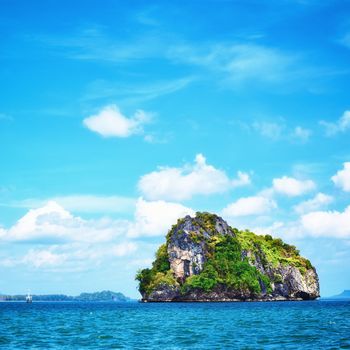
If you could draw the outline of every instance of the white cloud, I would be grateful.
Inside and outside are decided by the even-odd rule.
[[[350,162],[345,162],[343,165],[343,170],[339,170],[335,175],[331,177],[331,179],[336,186],[340,188],[344,191],[346,192],[350,192]]]
[[[129,225],[128,236],[132,237],[165,235],[174,223],[176,225],[177,219],[187,215],[194,216],[195,212],[190,208],[188,208],[180,204],[162,201],[146,201],[140,197],[136,205],[136,208],[134,222]]]
[[[9,241],[35,241],[43,243],[61,242],[68,241],[93,242],[108,241],[121,234],[126,226],[125,221],[112,221],[108,219],[92,220],[85,220],[79,217],[73,215],[55,202],[51,201],[44,206],[36,209],[30,210],[10,228],[1,234],[3,239]]]
[[[311,130],[303,128],[300,126],[296,126],[291,135],[294,139],[298,140],[303,143],[308,141],[312,133]]]
[[[350,239],[350,205],[343,211],[314,211],[301,215],[300,219],[296,221],[280,223],[275,228],[278,229],[278,235],[286,239],[291,240],[299,239],[310,236],[313,237],[324,237],[340,239]],[[270,227],[263,228],[253,231],[260,233],[268,233],[271,228],[274,229],[275,223]],[[270,232],[273,233],[272,229]]]
[[[84,263],[84,261],[94,261],[98,263],[108,258],[123,257],[130,255],[137,251],[138,245],[134,242],[129,241],[125,240],[125,237],[121,237],[122,241],[117,242],[113,241],[107,242],[98,242],[94,243],[76,242],[71,243],[61,246],[57,246],[53,247],[56,251],[60,251],[67,255],[69,261],[71,262]]]
[[[299,214],[303,214],[309,212],[317,210],[329,204],[333,201],[333,197],[322,193],[317,193],[314,198],[304,201],[295,206],[294,207],[295,212]]]
[[[143,132],[143,125],[150,122],[152,115],[142,110],[137,110],[133,116],[129,118],[123,115],[119,109],[115,104],[106,106],[96,114],[84,119],[83,124],[89,129],[105,137],[128,137],[134,134],[139,134]]]
[[[231,186],[234,188],[244,186],[251,184],[250,174],[244,172],[238,171],[237,174],[237,179],[233,179],[231,182]]]
[[[286,195],[291,197],[298,196],[302,195],[311,191],[315,189],[316,187],[315,183],[311,180],[300,180],[290,177],[284,176],[281,178],[277,178],[273,179],[273,188],[275,192]]]
[[[260,45],[250,44],[242,44],[223,43],[214,46],[198,47],[187,45],[181,45],[173,46],[167,53],[168,57],[178,62],[202,66],[213,71],[224,73],[226,78],[235,83],[239,83],[249,81],[278,82],[287,76],[291,76],[292,68],[297,59],[295,56],[286,54],[276,49]]]
[[[264,197],[260,196],[253,196],[251,197],[246,197],[238,199],[236,202],[230,204],[222,210],[224,216],[232,217],[236,217],[254,215],[260,215],[265,214],[278,207],[275,201],[269,198]]]
[[[7,258],[0,261],[0,265],[11,267],[19,265],[24,265],[29,268],[32,267],[45,270],[52,270],[59,271],[66,270],[71,271],[77,270],[81,271],[92,265],[99,265],[103,261],[110,259],[114,260],[116,257],[121,258],[132,254],[137,251],[138,245],[133,242],[124,241],[117,244],[87,244],[83,242],[68,243],[59,245],[52,245],[45,248],[40,248],[31,249],[23,256]]]
[[[271,82],[275,81],[279,81],[282,77],[286,75],[287,71],[294,59],[290,56],[288,56],[275,49],[256,45],[237,45],[230,48],[229,51],[231,55],[230,60],[226,68],[232,75],[232,79],[237,80],[250,79],[254,78],[259,80],[263,80]]]
[[[258,120],[248,123],[240,121],[239,125],[244,129],[251,132],[256,132],[262,136],[271,140],[275,141],[279,141],[284,140],[284,141],[293,142],[306,143],[310,138],[312,131],[303,127],[298,125],[294,127],[288,126],[285,121],[284,118],[280,117],[276,121]]]
[[[0,259],[0,266],[8,268],[14,267],[17,263],[17,261],[15,259],[11,258],[2,258],[4,259]]]
[[[160,167],[159,170],[152,172],[141,177],[138,184],[138,188],[147,199],[155,200],[159,199],[168,200],[183,200],[188,199],[195,195],[207,195],[217,193],[222,193],[232,188],[247,185],[251,182],[248,174],[242,172],[238,172],[238,179],[230,179],[225,172],[212,166],[207,164],[205,157],[201,154],[197,154],[194,165],[186,165],[180,168]]]
[[[142,36],[131,39],[127,37],[116,40],[116,36],[110,36],[102,27],[94,26],[80,29],[66,36],[36,36],[31,38],[48,47],[52,47],[62,55],[71,59],[114,62],[128,62],[140,59],[162,59],[172,62],[202,67],[208,71],[220,74],[225,79],[237,83],[249,81],[257,81],[273,83],[278,82],[285,83],[286,78],[292,79],[302,74],[298,68],[300,59],[296,54],[283,51],[277,48],[255,44],[251,41],[234,42],[230,41],[213,44],[207,42],[199,45],[198,42],[187,42],[169,37],[166,32],[158,32],[156,36],[152,31],[142,33]]]
[[[27,265],[29,264],[37,268],[55,266],[63,264],[66,259],[67,259],[67,255],[65,254],[56,254],[49,250],[37,250],[31,249],[23,258],[21,262]]]
[[[259,235],[270,235],[274,237],[280,234],[280,230],[283,229],[285,223],[278,221],[277,222],[273,222],[270,226],[264,227],[259,227],[251,228],[250,230],[255,233]]]
[[[23,249],[14,250],[15,254],[5,254],[0,260],[0,265],[11,267],[22,265],[27,267],[50,271],[82,271],[107,261],[125,257],[134,253],[138,248],[137,243],[126,240],[127,233],[131,223],[126,220],[112,220],[107,218],[86,220],[74,215],[53,200],[41,207],[30,210],[11,227],[7,229],[0,228],[0,241],[7,244],[14,244],[18,242],[26,242],[32,248],[23,254],[16,254]],[[78,204],[73,197],[66,202],[74,206]],[[114,204],[114,200],[101,203],[105,204]],[[89,204],[85,208],[88,212],[92,208]]]
[[[341,117],[336,121],[334,122],[320,121],[320,123],[325,129],[326,136],[333,136],[339,133],[343,133],[349,130],[350,130],[350,111],[345,111]]]
[[[0,228],[0,239],[6,235],[7,231],[1,227]]]
[[[138,259],[146,259],[153,255],[155,248],[151,251],[145,242],[128,240],[127,236],[139,237],[140,236],[165,235],[167,231],[179,218],[189,214],[194,215],[193,210],[175,203],[155,202],[147,202],[139,199],[136,206],[135,221],[102,219],[94,219],[88,220],[75,216],[58,204],[52,201],[42,207],[30,210],[11,227],[7,229],[0,227],[0,243],[17,248],[2,252],[0,259],[0,266],[13,267],[22,265],[27,269],[35,268],[45,271],[59,272],[66,271],[82,271],[93,268],[103,264],[113,264],[118,260],[128,261],[135,258],[135,253],[139,250]],[[28,244],[18,245],[20,241]],[[138,250],[141,243],[142,249]]]
[[[279,139],[282,135],[283,130],[284,126],[279,123],[267,122],[262,121],[260,122],[257,121],[252,124],[253,129],[259,132],[262,136],[275,140]]]
[[[61,196],[48,199],[27,199],[11,203],[9,206],[27,208],[37,208],[43,206],[49,202],[55,202],[69,211],[88,213],[125,213],[133,210],[136,200],[132,198],[119,196],[106,196],[84,195],[71,195],[67,196]]]
[[[125,104],[130,104],[134,105],[139,103],[157,98],[164,95],[173,93],[179,90],[186,88],[190,83],[194,81],[194,77],[188,76],[180,79],[161,81],[149,81],[138,84],[133,83],[132,85],[128,84],[121,84],[120,82],[101,80],[96,80],[89,84],[84,95],[81,99],[81,101],[96,101],[109,99],[110,100],[116,100],[124,103]]]
[[[112,254],[118,257],[122,257],[130,254],[136,251],[137,249],[137,245],[133,242],[122,242],[124,243],[117,244],[113,246],[112,247]]]
[[[302,229],[312,236],[319,237],[350,238],[350,205],[342,212],[336,211],[319,211],[313,212],[306,214],[301,217],[301,221]]]

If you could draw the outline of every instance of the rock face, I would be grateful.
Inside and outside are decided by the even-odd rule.
[[[171,270],[174,272],[174,277],[178,280],[183,281],[190,276],[199,274],[203,269],[204,264],[206,260],[206,251],[207,251],[205,239],[209,239],[216,234],[223,235],[233,235],[232,231],[225,221],[218,216],[215,221],[215,227],[212,232],[209,227],[205,230],[201,224],[200,220],[193,219],[189,216],[187,216],[182,220],[180,220],[178,225],[173,228],[173,231],[169,238],[168,246],[167,248]],[[205,240],[197,240],[201,235]]]
[[[229,301],[278,300],[310,300],[319,297],[319,286],[318,277],[315,269],[308,260],[300,256],[296,248],[270,236],[259,236],[249,231],[241,231],[232,228],[221,218],[213,214],[205,213],[197,213],[195,218],[187,216],[174,225],[167,235],[167,242],[159,248],[156,257],[151,269],[140,270],[136,278],[140,282],[139,288],[143,301],[155,302],[160,301]]]

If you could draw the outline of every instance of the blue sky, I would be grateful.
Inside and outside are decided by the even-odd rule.
[[[134,275],[138,268],[148,266],[158,245],[163,242],[167,230],[177,217],[203,210],[218,213],[236,228],[248,228],[258,233],[270,233],[296,245],[315,265],[319,274],[322,295],[332,295],[350,287],[350,114],[349,93],[350,27],[350,1],[283,0],[279,1],[132,1],[74,1],[0,1],[0,75],[2,86],[0,97],[0,165],[0,292],[8,293],[75,293],[105,289],[120,291],[132,297],[138,297]]]

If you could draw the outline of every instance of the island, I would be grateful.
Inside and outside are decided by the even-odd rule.
[[[171,228],[166,237],[166,243],[160,246],[151,268],[146,268],[137,272],[136,279],[139,283],[139,290],[143,302],[185,302],[236,301],[275,301],[298,300],[312,300],[319,297],[319,282],[316,270],[308,259],[302,257],[296,247],[285,243],[280,238],[276,239],[269,235],[257,235],[247,230],[240,230],[231,227],[219,216],[205,212],[197,212],[195,217],[187,216],[178,220],[176,225]]]
[[[346,300],[350,300],[350,290],[344,290],[343,292],[337,295],[336,295],[329,297],[323,299],[335,299]]]
[[[86,293],[82,293],[77,296],[70,296],[62,294],[37,295],[36,294],[32,295],[32,301],[61,302],[63,301],[68,302],[72,301],[75,302],[107,302],[111,301],[120,302],[126,302],[132,300],[123,294],[119,292],[105,291],[100,292]],[[12,295],[0,294],[0,301],[26,301],[26,295]]]

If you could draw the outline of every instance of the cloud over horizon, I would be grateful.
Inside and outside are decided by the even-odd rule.
[[[195,215],[195,211],[178,203],[166,202],[162,200],[152,201],[146,201],[142,198],[139,198],[136,204],[134,219],[134,221],[130,223],[127,235],[128,237],[155,236],[165,236],[172,225],[176,224],[178,219],[188,215],[193,216]]]
[[[55,202],[64,208],[69,211],[84,213],[128,213],[133,210],[137,198],[135,198],[120,196],[107,196],[87,194],[71,194],[73,195],[59,196],[55,196],[51,198],[41,199],[32,198],[14,201],[9,204],[9,207],[35,209],[44,206],[49,202]]]
[[[307,233],[315,237],[325,237],[346,238],[350,238],[350,206],[347,206],[344,211],[317,211],[306,214],[301,217],[301,221],[302,227]]]
[[[273,178],[273,190],[277,193],[288,196],[289,197],[293,197],[300,196],[312,191],[316,188],[316,184],[311,180],[299,180],[292,177],[284,176],[280,178]]]
[[[178,218],[188,215],[195,216],[195,211],[180,204],[162,201],[149,201],[139,198],[135,204],[133,220],[117,219],[113,220],[109,218],[85,219],[72,214],[56,202],[50,201],[43,206],[35,209],[31,209],[13,225],[7,229],[0,227],[0,243],[7,244],[19,244],[23,247],[28,247],[23,253],[15,256],[0,254],[0,266],[11,267],[19,265],[31,266],[37,269],[76,269],[83,270],[92,264],[98,264],[106,259],[130,256],[143,244],[137,240],[155,236],[165,236],[170,227],[177,222]]]
[[[343,170],[339,170],[335,175],[331,177],[332,182],[334,183],[336,187],[340,188],[344,191],[346,192],[350,192],[350,162],[345,162],[343,165]]]
[[[152,200],[172,200],[179,201],[189,199],[196,195],[209,195],[218,193],[222,193],[234,188],[249,185],[251,182],[249,174],[241,171],[237,171],[237,178],[230,179],[226,173],[222,170],[218,169],[211,165],[207,164],[206,159],[202,154],[197,154],[195,158],[194,164],[189,164],[179,168],[171,167],[159,167],[157,170],[142,176],[138,183],[138,187],[142,194],[146,198]]]
[[[320,192],[316,194],[313,198],[302,202],[297,205],[294,206],[295,213],[302,214],[309,212],[314,211],[321,208],[326,206],[333,202],[334,198],[331,196]]]
[[[225,207],[222,211],[222,215],[229,217],[235,217],[256,215],[260,215],[268,213],[273,210],[277,208],[277,203],[272,199],[261,196],[254,196],[250,197],[245,197],[241,198]]]
[[[322,120],[318,123],[324,127],[326,136],[330,137],[333,136],[337,135],[337,134],[346,132],[346,131],[350,130],[350,111],[346,110],[343,114],[339,119],[334,122],[330,122]]]
[[[72,214],[60,205],[54,201],[50,201],[43,206],[35,209],[31,209],[12,226],[8,229],[3,229],[0,236],[0,239],[11,242],[21,241],[28,242],[37,242],[41,244],[51,244],[63,242],[88,242],[88,243],[109,241],[115,237],[120,235],[122,231],[121,229],[123,220],[114,221],[109,219],[90,220],[86,220]]]

